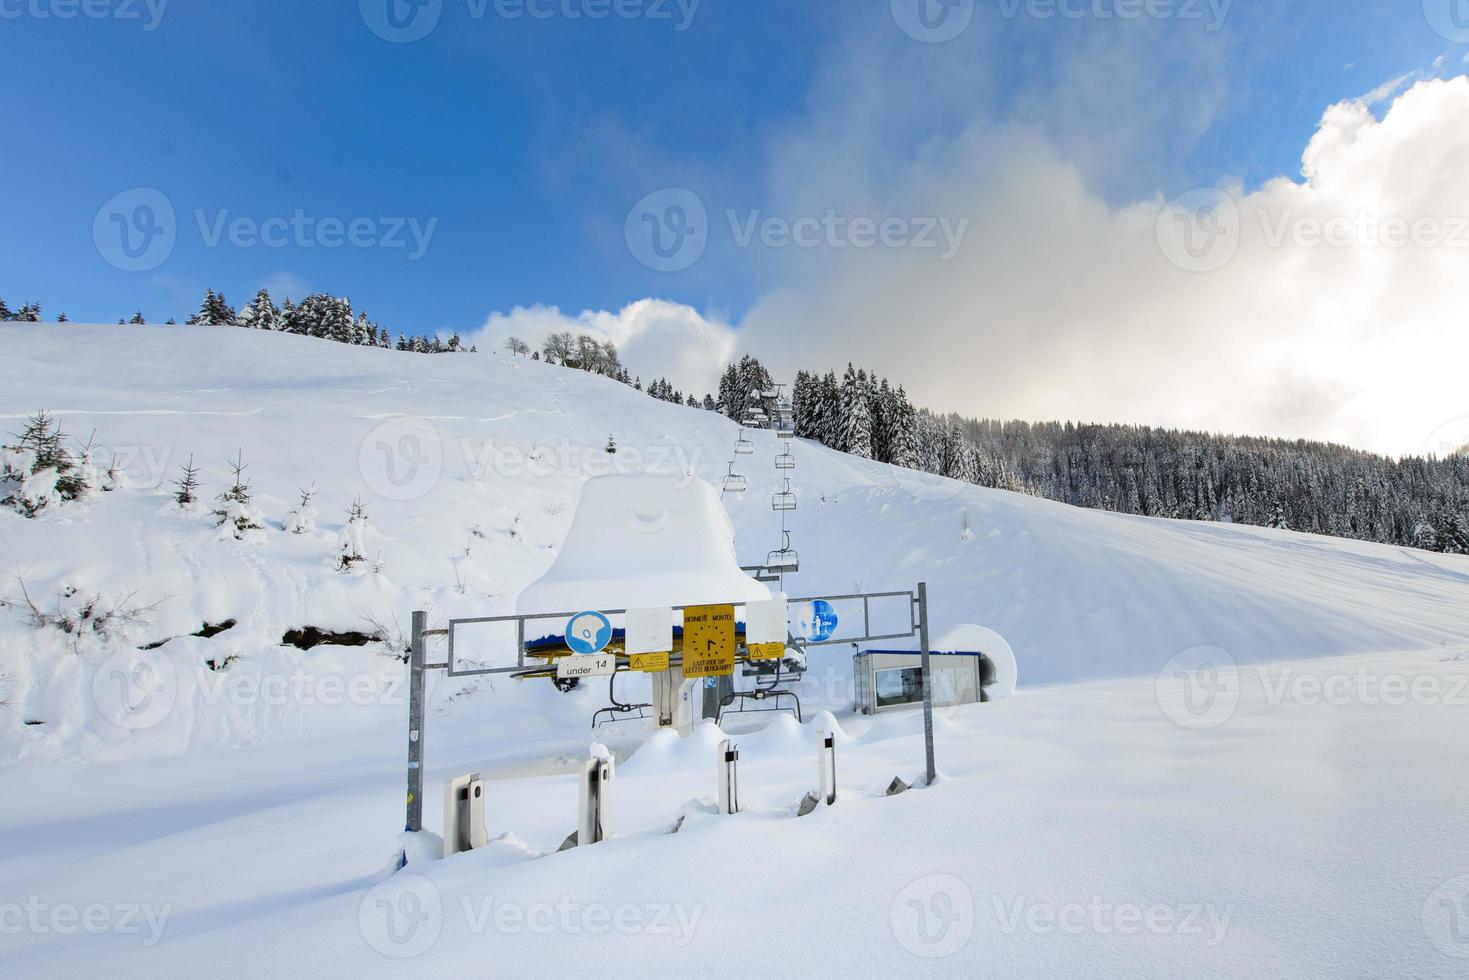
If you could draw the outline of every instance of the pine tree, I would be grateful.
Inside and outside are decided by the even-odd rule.
[[[231,535],[238,540],[243,540],[253,532],[261,531],[264,527],[264,518],[253,505],[249,485],[244,479],[243,474],[245,467],[240,454],[235,461],[229,463],[233,481],[230,487],[218,495],[219,507],[214,512],[218,528],[228,527]]]
[[[609,434],[609,436],[605,451],[608,455],[615,455],[618,450],[613,436]]]
[[[12,445],[5,446],[0,454],[0,504],[12,507],[26,517],[33,517],[41,511],[78,498],[89,488],[70,453],[64,448],[62,431],[53,418],[43,411],[28,419]]]
[[[368,526],[368,517],[359,496],[355,501],[349,511],[348,520],[338,538],[338,571],[348,572],[365,560],[365,532]]]
[[[128,323],[131,325],[146,325],[146,321],[141,311],[137,311]]]
[[[218,293],[209,288],[198,312],[187,322],[191,325],[219,326],[236,324],[238,318],[222,293]]]
[[[194,466],[192,454],[188,462],[183,468],[183,476],[173,484],[178,488],[174,498],[176,503],[183,509],[193,509],[198,503],[197,491],[200,485],[198,477],[199,470]]]
[[[284,329],[283,315],[281,310],[276,307],[267,289],[262,287],[258,292],[254,300],[241,311],[238,320],[238,325],[243,327],[269,331],[276,331]]]
[[[309,486],[300,490],[300,499],[298,505],[289,511],[283,524],[283,529],[290,533],[299,535],[311,532],[316,530],[317,511],[314,505],[314,498],[318,492],[315,482]]]
[[[66,314],[63,310],[58,316],[56,322],[60,323],[64,323],[69,322]]]
[[[0,321],[11,321],[14,319],[14,315],[3,299],[0,299]]]
[[[860,377],[850,363],[841,387],[841,408],[842,432],[840,450],[849,454],[863,458],[872,458],[872,421],[865,374]]]

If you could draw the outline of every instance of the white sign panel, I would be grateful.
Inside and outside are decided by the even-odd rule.
[[[625,616],[626,631],[625,638],[627,655],[671,652],[673,648],[673,610],[669,607],[628,610]]]
[[[782,598],[765,601],[750,602],[746,606],[746,645],[773,643],[785,644],[788,638],[787,625],[787,600]]]
[[[616,657],[612,654],[599,654],[595,655],[575,655],[560,658],[557,662],[557,677],[562,680],[614,675],[616,668]]]

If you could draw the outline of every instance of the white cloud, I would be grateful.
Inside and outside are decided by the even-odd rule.
[[[655,299],[646,299],[630,304],[619,312],[585,311],[573,318],[554,307],[515,308],[508,314],[492,313],[479,332],[465,340],[486,349],[500,347],[510,336],[517,336],[538,348],[547,336],[556,332],[586,333],[617,346],[628,369],[647,381],[664,376],[683,390],[701,395],[717,390],[718,376],[733,355],[736,343],[735,334],[729,325],[716,318],[707,317],[688,306]]]
[[[1388,452],[1413,452],[1444,420],[1469,413],[1462,366],[1469,361],[1469,314],[1462,296],[1469,256],[1469,79],[1421,81],[1399,97],[1380,121],[1358,100],[1329,108],[1303,155],[1303,181],[1279,178],[1253,191],[1232,187],[1241,218],[1233,260],[1214,272],[1186,272],[1169,262],[1158,242],[1163,199],[1112,207],[1091,187],[1086,175],[1043,132],[1010,126],[972,125],[945,150],[900,173],[885,200],[860,202],[861,214],[943,214],[973,218],[972,229],[958,258],[946,263],[909,251],[873,249],[820,257],[780,256],[786,275],[741,324],[741,346],[788,370],[863,362],[904,383],[920,403],[973,415],[1136,422],[1335,440]],[[1370,237],[1397,222],[1458,240],[1431,247],[1384,247]],[[1318,227],[1341,233],[1336,245],[1318,242]]]

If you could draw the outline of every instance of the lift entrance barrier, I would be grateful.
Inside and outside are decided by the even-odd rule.
[[[775,649],[752,649],[736,640],[732,655],[725,657],[718,637],[727,627],[722,623],[699,624],[700,649],[685,649],[677,641],[661,669],[651,670],[659,725],[672,724],[676,718],[660,716],[670,708],[669,699],[690,686],[673,682],[686,678],[732,676],[738,663],[755,663],[783,657],[788,648],[803,654],[813,648],[917,637],[923,665],[923,701],[926,775],[930,784],[936,777],[933,737],[933,695],[930,666],[930,641],[926,582],[917,584],[916,591],[856,594],[787,600],[790,619],[800,619],[802,609],[815,610],[861,605],[860,629],[840,635],[823,619],[819,629],[787,630],[786,642]],[[556,678],[556,660],[575,655],[569,649],[558,654],[527,648],[527,624],[548,621],[567,622],[582,614],[578,611],[451,620],[446,628],[428,629],[426,611],[412,613],[409,683],[406,831],[423,831],[423,774],[426,738],[426,674],[437,669],[454,678],[510,674],[527,679]],[[513,638],[512,661],[501,666],[460,665],[456,635],[461,629],[491,625],[503,639]],[[873,602],[893,602],[906,610],[891,626],[873,626]],[[617,672],[634,669],[632,658],[619,651],[615,631],[601,656],[612,658]],[[430,663],[427,654],[429,640],[447,639],[447,657]],[[629,610],[600,610],[609,623]],[[722,609],[726,607],[676,606],[673,611]],[[689,639],[694,624],[686,621],[684,635],[675,639]],[[730,603],[731,611],[751,603]],[[676,698],[669,715],[680,709]],[[482,657],[487,651],[473,650]]]

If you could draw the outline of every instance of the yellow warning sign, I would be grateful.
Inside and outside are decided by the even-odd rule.
[[[683,653],[684,674],[688,677],[712,677],[733,675],[735,666],[736,640],[735,609],[733,605],[689,607],[684,612]]]
[[[770,643],[757,643],[749,645],[749,660],[758,661],[779,660],[784,656],[785,644],[778,642]]]
[[[658,653],[634,654],[630,656],[630,666],[633,671],[644,672],[660,672],[668,670],[670,666],[670,654],[666,652]]]

